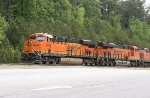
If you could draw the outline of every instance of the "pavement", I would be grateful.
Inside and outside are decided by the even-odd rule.
[[[11,66],[5,67],[7,66],[2,66],[0,69],[0,98],[150,98],[150,92],[149,94],[150,88],[150,70],[145,68],[140,69],[142,68],[111,67],[97,67],[75,66],[45,66],[39,67],[38,64],[35,68],[35,66],[29,67]]]

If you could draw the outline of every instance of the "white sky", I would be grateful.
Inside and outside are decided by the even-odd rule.
[[[145,4],[145,8],[146,7],[150,6],[150,0],[146,0]],[[125,1],[127,0],[122,0]]]
[[[150,0],[146,0],[146,6],[149,6],[150,4]]]

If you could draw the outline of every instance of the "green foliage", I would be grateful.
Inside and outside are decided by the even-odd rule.
[[[129,20],[133,18],[131,17],[135,17],[141,20],[145,20],[144,19],[146,15],[145,16],[146,13],[144,7],[144,0],[126,0],[122,2],[121,1],[120,8],[120,12],[122,15],[122,17],[121,22],[122,20],[122,26],[125,28],[129,28]]]
[[[150,27],[146,22],[140,21],[140,20],[135,18],[134,16],[130,21],[130,29],[129,27],[130,31],[130,36],[132,44],[134,44],[142,47],[143,46],[149,47],[149,43],[145,43],[150,41]]]
[[[19,62],[20,54],[22,52],[24,40],[28,38],[28,34],[39,32],[46,32],[54,35],[61,36],[65,36],[74,37],[80,39],[89,39],[97,41],[111,42],[121,44],[133,44],[142,47],[146,47],[150,48],[149,41],[150,43],[150,20],[149,9],[145,10],[144,7],[144,0],[0,0],[0,42],[1,42],[0,57],[1,57],[0,62]],[[5,41],[1,40],[5,39]]]
[[[21,55],[19,50],[18,49],[14,49],[12,45],[11,45],[7,39],[5,39],[4,41],[3,39],[3,44],[0,45],[0,56],[1,60],[0,58],[0,63],[16,63],[20,62],[20,57]]]
[[[7,24],[3,17],[0,16],[0,43],[1,45],[1,41],[5,38],[5,33],[4,33],[7,29]]]

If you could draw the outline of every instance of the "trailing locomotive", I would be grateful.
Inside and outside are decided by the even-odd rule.
[[[32,62],[37,62],[45,64],[47,63],[51,64],[54,63],[58,64],[61,62],[61,58],[80,58],[83,60],[83,64],[86,65],[91,65],[110,66],[120,65],[137,66],[150,66],[150,53],[148,48],[141,48],[141,49],[135,46],[127,45],[122,45],[124,46],[114,44],[114,43],[95,42],[90,40],[77,40],[73,38],[62,37],[58,37],[54,36],[44,33],[37,33],[29,35],[29,40],[26,40],[24,43],[24,48],[22,57],[23,61]]]

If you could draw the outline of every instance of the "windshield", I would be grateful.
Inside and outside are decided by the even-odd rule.
[[[45,40],[45,37],[41,36],[39,36],[35,39],[40,42],[41,42]]]
[[[36,39],[36,36],[32,35],[34,36],[30,36],[30,39],[34,39],[32,40]]]

